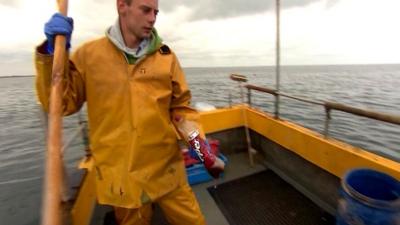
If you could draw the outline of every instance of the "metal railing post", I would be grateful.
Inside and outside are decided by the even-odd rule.
[[[325,105],[325,113],[326,111],[325,121],[324,134],[325,138],[327,138],[329,134],[329,126],[331,118],[331,108],[330,108]]]
[[[232,108],[232,95],[230,90],[229,92],[229,101],[228,99],[229,103],[229,107]]]
[[[279,117],[279,104],[280,98],[279,94],[280,88],[280,0],[276,0],[276,90],[277,94],[275,96],[275,118],[278,119]]]
[[[252,105],[251,98],[251,89],[247,88],[247,92],[248,104],[251,108]]]
[[[276,93],[275,98],[275,111],[274,115],[275,113],[275,118],[278,119],[279,119],[279,95],[280,94]]]

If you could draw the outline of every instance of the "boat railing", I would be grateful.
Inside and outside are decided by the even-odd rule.
[[[247,104],[252,108],[252,91],[256,91],[269,94],[275,96],[275,110],[274,115],[276,119],[279,119],[279,98],[280,96],[311,104],[322,106],[325,108],[325,119],[324,136],[328,138],[329,132],[329,125],[332,118],[331,110],[335,110],[344,112],[359,116],[377,120],[393,124],[400,125],[400,116],[369,110],[354,107],[339,103],[326,101],[318,101],[302,97],[295,96],[284,93],[274,89],[248,84],[244,85],[242,84],[247,82],[247,78],[243,75],[232,74],[230,77],[233,80],[238,82],[242,94],[242,87],[247,88]]]

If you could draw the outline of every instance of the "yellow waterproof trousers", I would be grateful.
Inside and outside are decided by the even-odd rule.
[[[156,200],[155,203],[159,205],[163,212],[168,222],[172,225],[205,225],[205,220],[201,212],[198,204],[194,194],[191,188],[187,184],[180,187]],[[151,225],[152,209],[152,203],[150,203],[136,209],[131,209],[116,207],[114,207],[116,219],[119,225]]]

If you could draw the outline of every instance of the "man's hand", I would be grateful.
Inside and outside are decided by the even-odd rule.
[[[216,168],[221,170],[222,172],[224,169],[225,165],[224,161],[217,157],[216,158],[214,164],[210,167],[212,168]]]
[[[209,168],[208,169],[209,172],[211,176],[215,177],[213,178],[218,178],[220,175],[224,170],[225,165],[224,161],[219,158],[215,156],[215,161],[213,165]]]
[[[55,53],[54,52],[54,48],[55,36],[58,35],[62,35],[66,36],[66,49],[70,49],[70,44],[71,36],[73,29],[73,19],[70,17],[63,16],[63,15],[59,13],[55,13],[45,25],[44,28],[44,32],[47,38],[47,52],[51,54]]]

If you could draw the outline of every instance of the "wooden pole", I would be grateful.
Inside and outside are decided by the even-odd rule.
[[[62,118],[63,114],[62,107],[62,94],[63,92],[62,81],[64,74],[64,65],[66,53],[66,40],[65,36],[57,35],[55,39],[55,47],[52,72],[52,84],[49,101],[49,116],[48,125],[47,148],[45,171],[42,213],[41,225],[62,225],[61,190],[63,178],[62,164],[63,164],[61,152],[62,144]],[[59,0],[57,1],[60,14],[67,15],[68,1],[66,0]]]
[[[247,114],[244,107],[241,109],[244,122],[244,127],[246,136],[246,140],[248,151],[250,166],[253,167],[254,165],[254,154],[258,153],[257,152],[256,150],[252,148],[250,135],[248,125],[248,121]],[[246,76],[237,74],[232,74],[230,75],[230,79],[231,79],[238,82],[238,86],[240,90],[241,99],[242,99],[241,103],[243,104],[245,102],[244,100],[243,87],[242,83],[247,82],[248,80]]]

